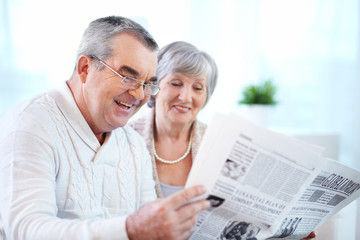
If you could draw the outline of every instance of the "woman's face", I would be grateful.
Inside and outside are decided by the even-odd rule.
[[[183,124],[192,123],[195,119],[197,115],[204,105],[206,101],[207,93],[207,82],[205,74],[197,77],[192,77],[179,73],[174,73],[167,75],[160,81],[159,85],[161,89],[156,98],[156,116],[163,120],[170,121],[176,124]]]

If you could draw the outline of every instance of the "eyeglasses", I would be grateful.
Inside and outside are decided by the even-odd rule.
[[[110,67],[103,61],[96,56],[94,55],[90,55],[90,58],[94,59],[98,61],[110,70],[121,78],[122,78],[121,83],[122,86],[126,88],[131,90],[135,90],[139,88],[141,86],[143,86],[143,90],[145,94],[154,96],[159,92],[160,88],[159,86],[152,84],[147,83],[143,83],[139,80],[128,76],[123,76],[121,75],[116,71]]]

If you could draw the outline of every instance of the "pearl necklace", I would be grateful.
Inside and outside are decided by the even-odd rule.
[[[152,136],[152,146],[154,155],[156,159],[163,163],[168,164],[174,164],[179,162],[186,158],[188,154],[189,154],[191,149],[192,143],[191,132],[190,135],[189,144],[187,149],[183,156],[175,160],[167,160],[160,158],[156,152],[155,145],[154,136]]]

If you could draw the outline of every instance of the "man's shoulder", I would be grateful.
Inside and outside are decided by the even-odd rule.
[[[145,144],[144,141],[143,137],[135,130],[128,124],[123,127],[119,128],[113,131],[115,131],[118,135],[120,132],[124,133],[128,141],[133,144]]]
[[[59,120],[59,116],[62,114],[58,112],[57,107],[55,101],[46,94],[42,94],[34,97],[28,100],[20,102],[12,107],[12,108],[1,117],[0,122],[0,130],[5,138],[15,132],[20,133],[35,135],[40,138],[48,140],[52,132],[56,131],[56,124],[53,123]]]
[[[147,157],[148,153],[148,152],[144,138],[136,131],[131,127],[128,125],[123,126],[125,127],[118,128],[112,131],[116,134],[121,138],[124,139],[129,146],[132,150],[135,155],[139,156],[143,156],[139,158],[142,159],[147,159],[143,157],[146,155]],[[120,140],[121,144],[124,144],[124,142]]]
[[[12,107],[3,115],[2,119],[8,119],[10,118],[15,119],[17,118],[33,116],[39,118],[43,116],[45,113],[45,115],[56,106],[55,102],[46,94],[39,94],[30,99],[22,101],[16,104]]]

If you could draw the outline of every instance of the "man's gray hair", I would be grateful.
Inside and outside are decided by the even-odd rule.
[[[79,59],[81,55],[94,55],[101,59],[106,59],[112,56],[112,52],[113,50],[111,44],[112,39],[121,33],[130,33],[140,41],[149,49],[154,51],[158,50],[158,46],[156,42],[152,36],[139,24],[127,18],[118,16],[107,16],[109,17],[100,18],[92,21],[84,32],[82,39],[78,48],[76,59],[76,66]],[[104,66],[97,62],[94,62],[96,68],[100,70]]]
[[[218,76],[218,72],[216,64],[212,57],[208,54],[202,51],[201,51],[191,44],[186,42],[181,41],[177,41],[172,43],[165,46],[159,51],[158,55],[157,78],[157,85],[166,75],[174,73],[179,73],[183,74],[187,76],[196,77],[205,74],[207,79],[207,97],[206,101],[204,105],[205,106],[212,94],[215,88],[217,81]],[[148,106],[151,107],[155,106],[156,97],[151,97],[148,102]]]

